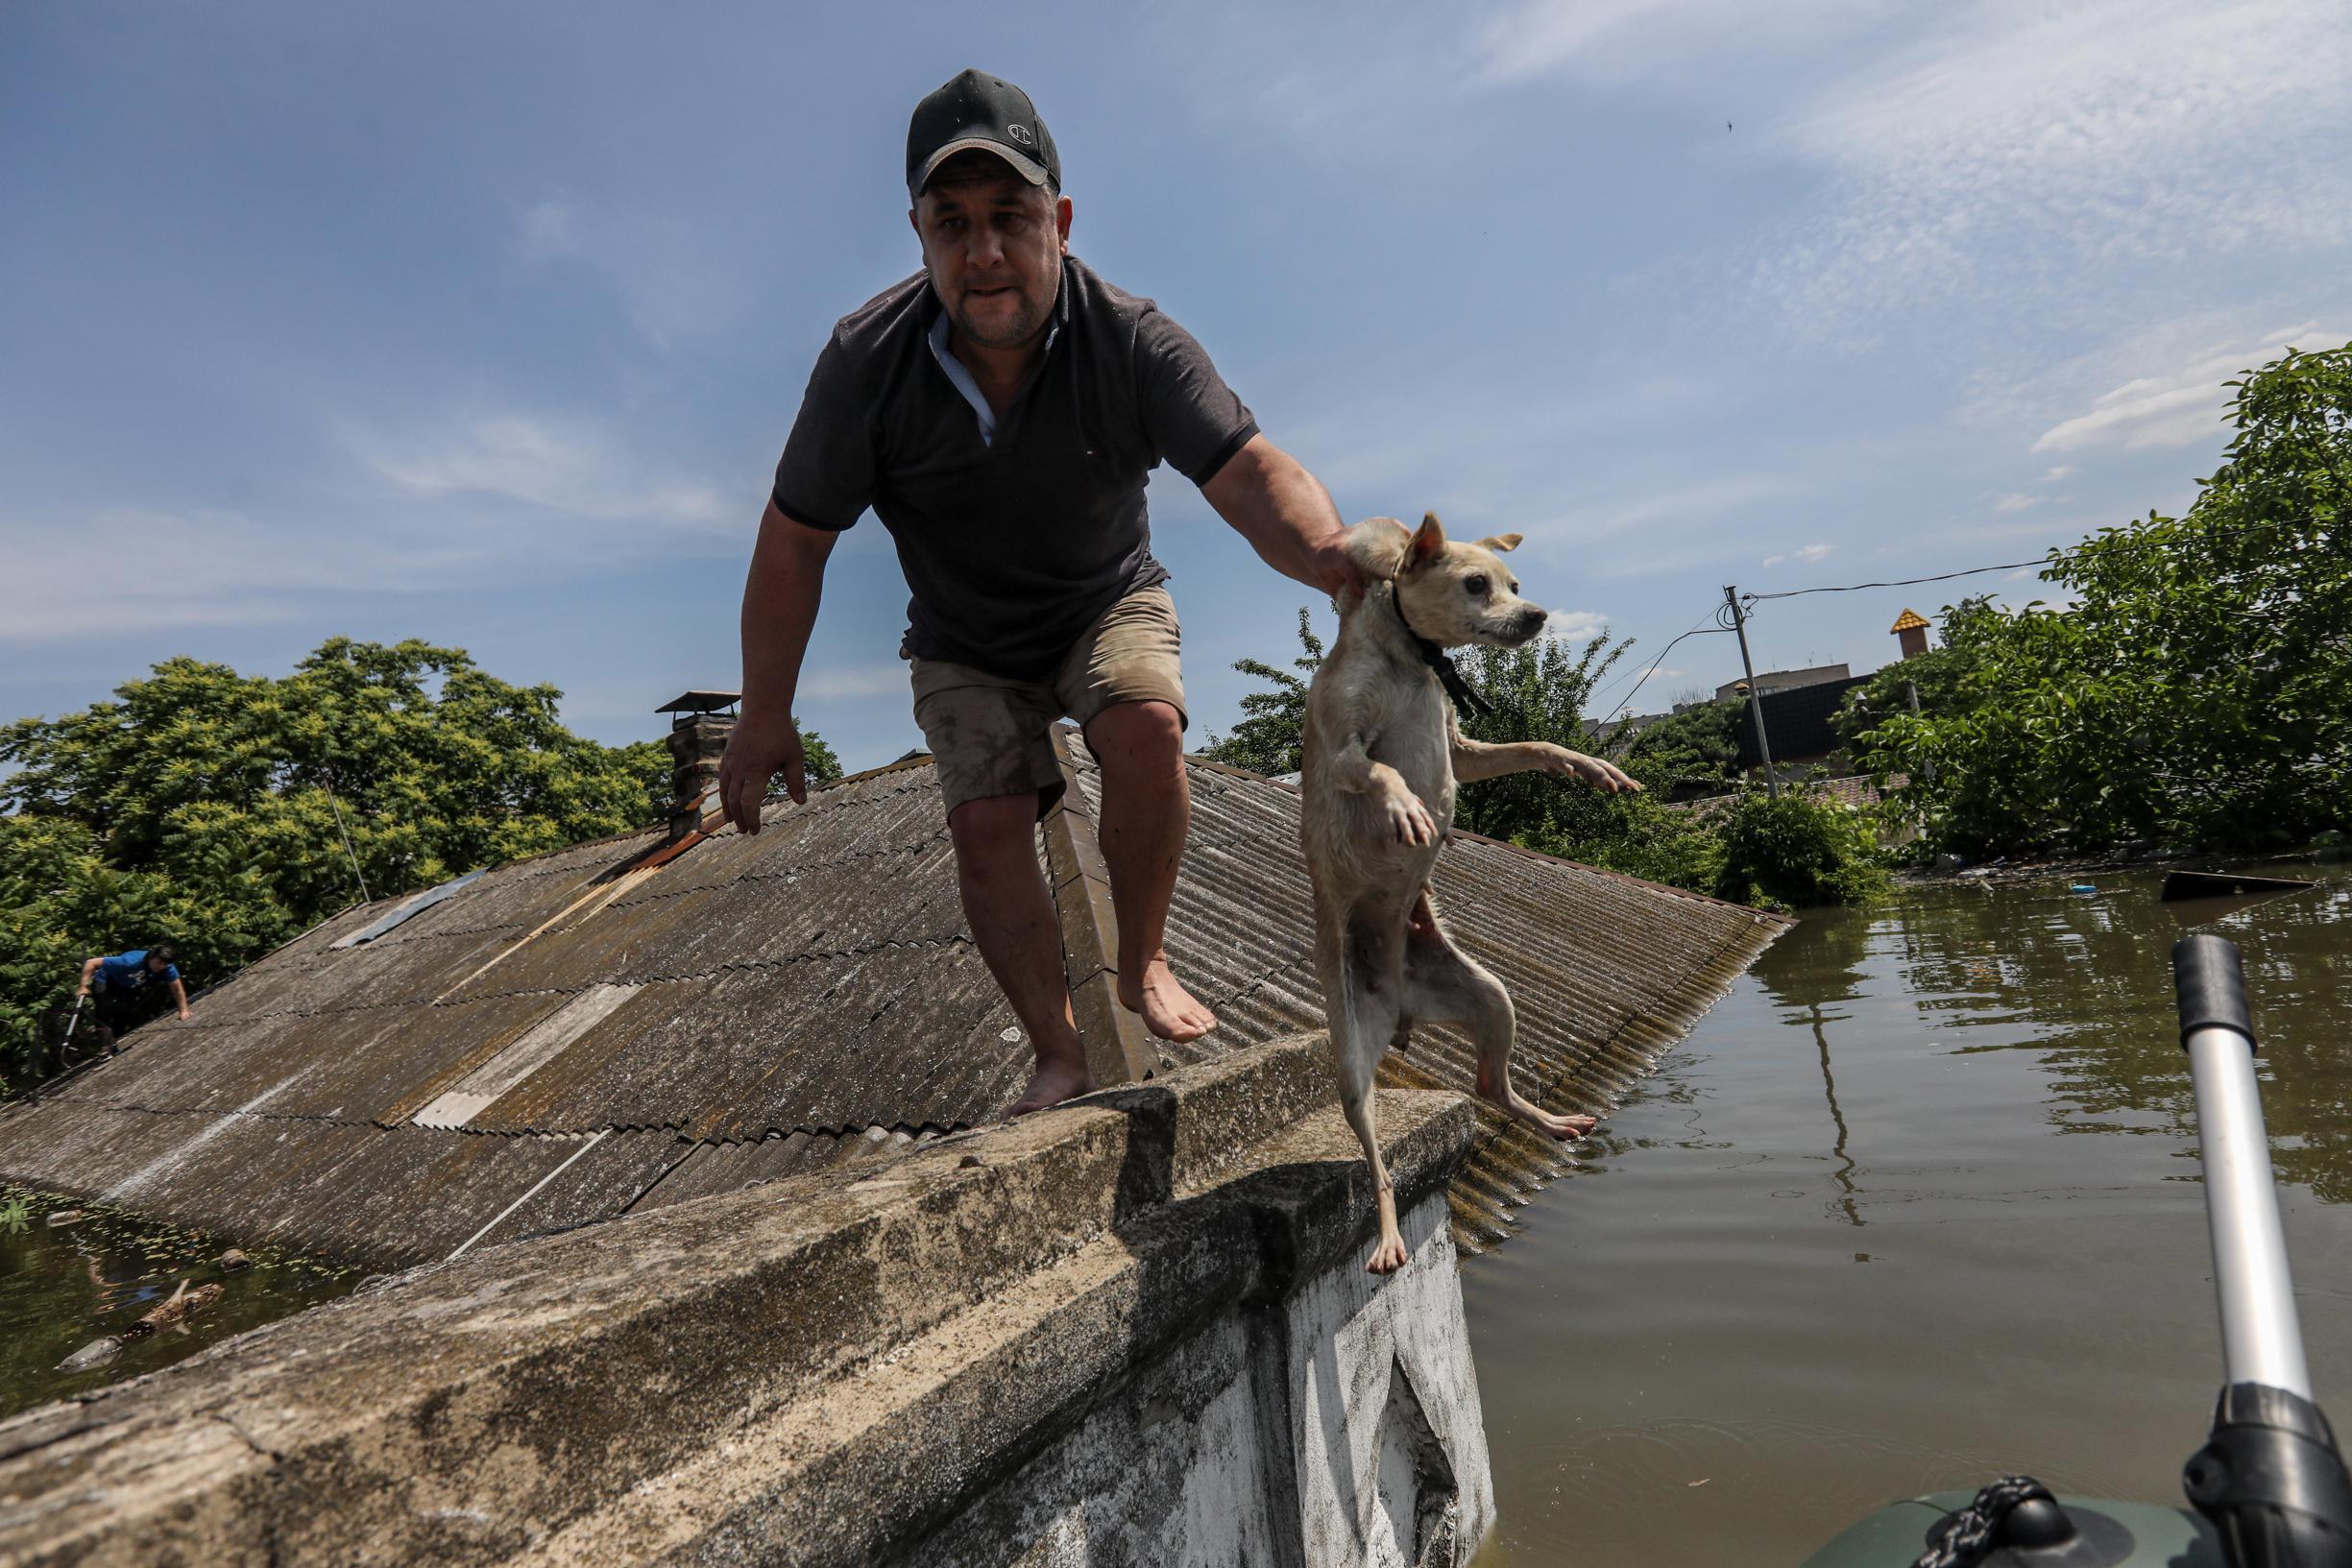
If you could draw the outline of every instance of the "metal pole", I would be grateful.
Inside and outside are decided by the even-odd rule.
[[[2172,954],[2183,1040],[2191,1065],[2227,1384],[2258,1384],[2310,1400],[2309,1378],[2291,1281],[2254,1061],[2256,1043],[2244,993],[2242,963],[2234,944],[2211,932],[2193,932],[2176,944]]]
[[[1737,638],[1747,677],[1752,717],[1758,750],[1771,798],[1777,801],[1779,792],[1761,709],[1761,692],[1758,689],[1744,626],[1744,615],[1734,586],[1727,585],[1725,591]]]
[[[1906,680],[1905,687],[1908,710],[1915,717],[1921,713],[1921,707],[1915,683]],[[1926,782],[1932,784],[1935,778],[1935,766],[1932,760],[1928,760],[1923,769],[1923,776]]]
[[[2232,1027],[2196,1028],[2188,1041],[2204,1171],[2204,1185],[2228,1384],[2255,1383],[2312,1397],[2271,1170],[2269,1149],[2248,1040]]]
[[[325,784],[346,852],[358,883],[362,903],[371,902],[373,898],[369,893],[348,832],[333,787],[332,780],[330,775],[326,778]]]

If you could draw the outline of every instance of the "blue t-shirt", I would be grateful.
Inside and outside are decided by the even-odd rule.
[[[97,978],[109,990],[132,990],[143,986],[151,977],[145,966],[146,950],[135,950],[121,954],[101,958]],[[162,983],[180,979],[176,965],[167,965],[161,974],[154,977]]]

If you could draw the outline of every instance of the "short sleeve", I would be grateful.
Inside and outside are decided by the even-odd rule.
[[[852,526],[873,499],[876,470],[875,443],[865,399],[853,365],[836,334],[820,352],[776,471],[773,499],[778,511],[808,526],[837,532]]]
[[[1204,350],[1182,326],[1156,309],[1146,309],[1136,323],[1136,358],[1140,409],[1145,431],[1163,459],[1197,485],[1205,485],[1258,430],[1253,415],[1223,380]]]

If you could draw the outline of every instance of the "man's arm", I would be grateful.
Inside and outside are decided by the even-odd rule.
[[[1327,490],[1301,465],[1261,434],[1252,436],[1200,489],[1216,511],[1249,542],[1261,558],[1281,574],[1336,597],[1364,591],[1361,573],[1340,545],[1344,526]]]
[[[88,996],[96,974],[104,958],[94,956],[85,961],[82,967],[77,996]]]
[[[177,977],[168,981],[177,1007],[179,1021],[187,1021],[191,1016],[187,1001],[187,997],[183,982]]]
[[[721,764],[718,791],[725,816],[748,835],[760,832],[760,810],[772,776],[781,769],[791,799],[805,804],[806,790],[802,746],[791,713],[800,668],[819,609],[823,572],[837,534],[800,523],[770,501],[762,521],[741,607],[743,714],[729,737]]]

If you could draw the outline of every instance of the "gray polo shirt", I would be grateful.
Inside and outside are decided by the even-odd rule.
[[[1144,484],[1160,461],[1204,485],[1258,430],[1251,413],[1224,383],[1200,345],[1150,301],[1115,289],[1075,258],[1066,258],[1044,358],[993,431],[986,430],[930,340],[943,307],[920,273],[840,320],[820,354],[777,470],[773,500],[780,511],[810,527],[845,530],[870,506],[891,534],[911,593],[904,655],[963,663],[1013,679],[1043,678],[1112,603],[1169,575],[1151,553]]]

